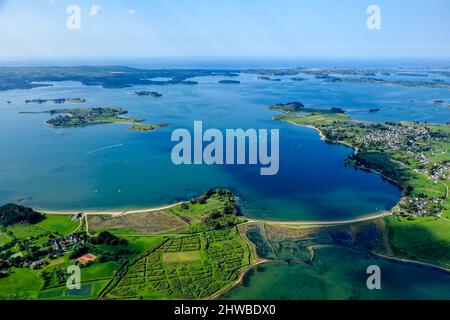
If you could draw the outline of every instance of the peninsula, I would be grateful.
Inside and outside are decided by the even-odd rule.
[[[392,211],[392,216],[385,218],[394,255],[446,266],[450,266],[449,244],[450,232],[450,201],[448,195],[448,189],[450,185],[450,124],[434,124],[411,122],[398,122],[372,123],[353,120],[339,108],[326,109],[300,108],[295,104],[279,105],[269,107],[286,113],[274,117],[275,120],[285,121],[296,125],[312,127],[319,131],[323,139],[331,143],[340,143],[350,146],[356,151],[347,159],[346,164],[360,169],[377,172],[386,179],[398,185],[403,191],[403,197]]]

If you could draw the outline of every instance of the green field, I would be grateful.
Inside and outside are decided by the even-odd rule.
[[[72,221],[73,215],[45,215],[42,220],[34,224],[19,223],[3,228],[0,234],[0,240],[6,242],[0,252],[7,261],[2,266],[0,282],[1,299],[14,299],[77,300],[104,297],[111,299],[123,299],[154,298],[175,299],[182,298],[191,299],[206,298],[232,283],[252,260],[248,247],[235,228],[235,221],[241,221],[233,194],[226,189],[215,189],[208,191],[196,198],[167,210],[113,217],[89,216],[89,233],[86,232],[85,220]],[[81,274],[81,290],[67,290],[66,283],[68,277],[67,268],[72,265],[79,265]],[[76,259],[87,253],[94,255],[96,259],[82,266]],[[7,213],[14,219],[15,208],[13,204]],[[146,234],[158,231],[157,235]]]
[[[163,263],[181,263],[197,261],[201,259],[201,252],[197,250],[197,251],[174,252],[167,252],[163,253],[163,255],[162,259]]]
[[[1,246],[11,241],[12,240],[11,236],[8,235],[6,231],[4,232],[0,231],[0,246]]]
[[[163,244],[153,250],[148,251],[145,255],[138,259],[116,276],[113,282],[106,291],[105,297],[109,299],[196,299],[207,298],[219,290],[228,286],[238,278],[243,269],[251,263],[251,258],[248,248],[243,240],[238,234],[236,228],[225,230],[211,231],[197,235],[185,236],[167,239]]]
[[[333,113],[329,110],[304,108],[299,112],[287,112],[273,118],[277,120],[287,121],[299,125],[313,126],[321,131],[327,140],[336,143],[344,143],[355,148],[356,153],[347,159],[347,165],[379,172],[402,187],[404,197],[392,211],[396,216],[385,218],[391,249],[395,256],[421,261],[448,267],[450,266],[450,202],[447,189],[450,185],[450,124],[434,125],[407,122],[395,123],[370,123],[352,120],[346,115]]]
[[[45,215],[43,220],[36,224],[18,224],[8,227],[7,230],[11,231],[15,237],[20,238],[26,238],[30,237],[39,236],[49,232],[57,232],[62,235],[66,235],[72,232],[79,226],[79,222],[72,221],[72,215]]]
[[[416,218],[412,220],[392,216],[385,218],[387,225],[390,244],[394,255],[398,257],[408,258],[414,260],[422,261],[443,266],[450,269],[450,220],[434,217]]]
[[[44,219],[37,226],[47,231],[54,231],[58,232],[63,235],[66,235],[72,232],[79,226],[79,221],[72,221],[73,215],[55,215],[47,214]]]
[[[93,280],[97,280],[110,279],[119,268],[121,265],[121,263],[117,261],[107,261],[109,262],[95,263],[87,267],[83,267],[81,270],[81,282],[88,282]]]
[[[153,236],[131,237],[126,237],[125,235],[124,239],[128,240],[128,246],[133,249],[143,252],[152,248],[162,243],[165,239],[165,237],[161,236]]]
[[[39,294],[39,299],[46,300],[74,300],[95,299],[99,294],[106,286],[109,282],[109,280],[99,280],[95,281],[87,282],[82,282],[80,290],[69,290],[65,287],[59,287],[45,290],[41,290]]]
[[[138,131],[147,132],[154,131],[162,127],[168,126],[165,124],[148,124],[136,123],[131,127],[127,130],[134,131]]]

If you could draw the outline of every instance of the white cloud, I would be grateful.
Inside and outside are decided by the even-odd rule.
[[[89,11],[89,15],[91,16],[95,16],[99,14],[102,10],[102,7],[99,5],[92,5]]]
[[[131,10],[128,10],[128,14],[130,15],[134,15],[137,14],[137,11],[133,9],[129,9]]]

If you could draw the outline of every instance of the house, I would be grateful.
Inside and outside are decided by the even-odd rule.
[[[78,258],[77,261],[82,264],[86,264],[91,261],[94,261],[96,258],[97,257],[93,255],[88,253],[89,254],[86,254]]]

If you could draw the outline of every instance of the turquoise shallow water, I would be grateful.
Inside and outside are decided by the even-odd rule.
[[[421,300],[430,299],[450,299],[450,273],[428,267],[391,261],[363,253],[335,247],[326,247],[315,250],[316,254],[312,265],[279,263],[273,262],[257,266],[245,276],[243,284],[226,293],[222,298],[228,300],[250,299],[277,300],[296,300],[337,299],[341,300],[354,299],[366,300],[377,299],[417,299]],[[380,267],[381,273],[381,290],[369,290],[366,285],[367,277],[366,270],[369,265],[376,265]]]
[[[228,187],[237,193],[246,215],[260,218],[310,220],[349,219],[389,209],[401,197],[398,188],[376,175],[344,167],[344,160],[353,151],[347,147],[322,143],[315,131],[271,120],[276,113],[267,109],[267,105],[280,102],[299,101],[310,107],[324,107],[339,106],[352,111],[354,117],[371,121],[394,120],[423,120],[440,122],[450,118],[450,111],[445,107],[432,105],[432,99],[450,99],[449,90],[360,84],[324,83],[317,80],[296,83],[285,76],[282,82],[256,81],[256,75],[243,74],[239,77],[241,85],[221,85],[217,83],[223,77],[210,77],[198,78],[199,84],[194,86],[178,85],[158,87],[138,87],[114,90],[97,87],[86,87],[76,83],[57,83],[54,87],[0,92],[0,203],[13,202],[21,199],[23,204],[46,209],[91,209],[136,208],[160,205],[197,195],[212,187]],[[195,120],[202,120],[205,128],[280,128],[280,173],[275,176],[259,176],[259,166],[175,166],[170,159],[171,148],[170,135],[173,129],[181,127],[191,129]],[[171,123],[171,126],[152,133],[128,132],[128,125],[115,124],[66,129],[54,129],[44,125],[49,115],[43,114],[33,115],[19,114],[18,111],[39,111],[76,105],[24,104],[25,99],[76,97],[87,98],[87,107],[120,106],[129,111],[129,116],[143,118],[152,123]],[[159,99],[134,96],[133,91],[149,89],[161,92],[164,96]],[[372,114],[357,111],[380,106],[381,112]]]

